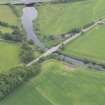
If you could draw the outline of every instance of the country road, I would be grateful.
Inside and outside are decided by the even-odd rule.
[[[89,27],[85,29],[83,29],[78,33],[75,34],[71,37],[59,44],[58,45],[51,48],[47,50],[47,51],[37,58],[29,63],[29,64],[26,65],[29,66],[30,66],[36,62],[38,62],[41,58],[46,57],[59,50],[60,48],[61,46],[62,48],[62,44],[65,45],[69,43],[80,36],[82,32],[86,32],[89,31],[100,23],[104,23],[105,19],[101,19],[103,20],[99,20],[94,23],[94,24]]]

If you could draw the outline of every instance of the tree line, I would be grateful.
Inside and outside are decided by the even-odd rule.
[[[32,45],[30,45],[27,41],[23,41],[21,45],[20,56],[21,63],[27,64],[28,63],[34,59],[34,52],[32,48],[33,48]]]

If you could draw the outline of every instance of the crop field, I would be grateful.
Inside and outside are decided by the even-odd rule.
[[[4,42],[0,42],[0,72],[5,71],[6,71],[12,67],[17,66],[15,65],[19,64],[20,60],[19,62],[19,45],[17,44],[8,43]]]
[[[69,3],[53,4],[45,4],[37,7],[38,9],[39,15],[37,21],[35,22],[36,26],[39,30],[40,34],[41,33],[40,37],[44,40],[45,44],[49,46],[50,45],[52,45],[56,43],[56,41],[50,39],[49,37],[53,36],[54,37],[61,34],[72,31],[71,30],[71,29],[81,27],[86,24],[98,19],[103,18],[105,17],[105,0],[84,0],[82,1]]]
[[[26,83],[11,94],[6,98],[0,102],[0,105],[103,105],[105,102],[104,98],[105,94],[105,83],[104,85],[105,77],[105,73],[103,72],[99,72],[82,67],[77,67],[61,62],[54,60],[48,60],[42,64],[42,72],[40,75]]]
[[[102,26],[98,26],[93,29],[92,30],[88,32],[83,35],[82,35],[78,38],[70,43],[66,46],[65,45],[64,51],[62,51],[63,53],[67,55],[71,55],[82,58],[86,58],[87,59],[96,61],[100,63],[105,63],[105,49],[104,44],[105,46],[105,39],[104,41],[105,37],[105,27],[103,24]]]

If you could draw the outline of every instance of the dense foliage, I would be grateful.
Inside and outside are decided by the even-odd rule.
[[[1,31],[0,33],[2,38],[6,40],[9,40],[19,42],[23,40],[24,36],[25,35],[21,32],[20,31],[17,27],[16,29],[13,29],[15,30],[11,33],[4,33],[4,35]]]
[[[40,64],[38,63],[36,64],[35,64],[29,67],[23,66],[23,65],[13,68],[7,72],[2,74],[0,74],[0,99],[4,98],[6,96],[16,88],[19,86],[25,81],[32,77],[32,76],[36,76],[40,71]]]
[[[34,56],[33,53],[32,48],[27,42],[23,42],[21,46],[20,56],[22,64],[23,63],[27,63],[33,60]]]

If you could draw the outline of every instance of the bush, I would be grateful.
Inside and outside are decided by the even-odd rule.
[[[93,21],[94,22],[87,23],[87,24],[83,26],[83,29],[87,28],[93,25],[95,22]]]
[[[74,33],[79,33],[81,30],[81,28],[73,28],[71,31],[71,33],[76,34]]]

